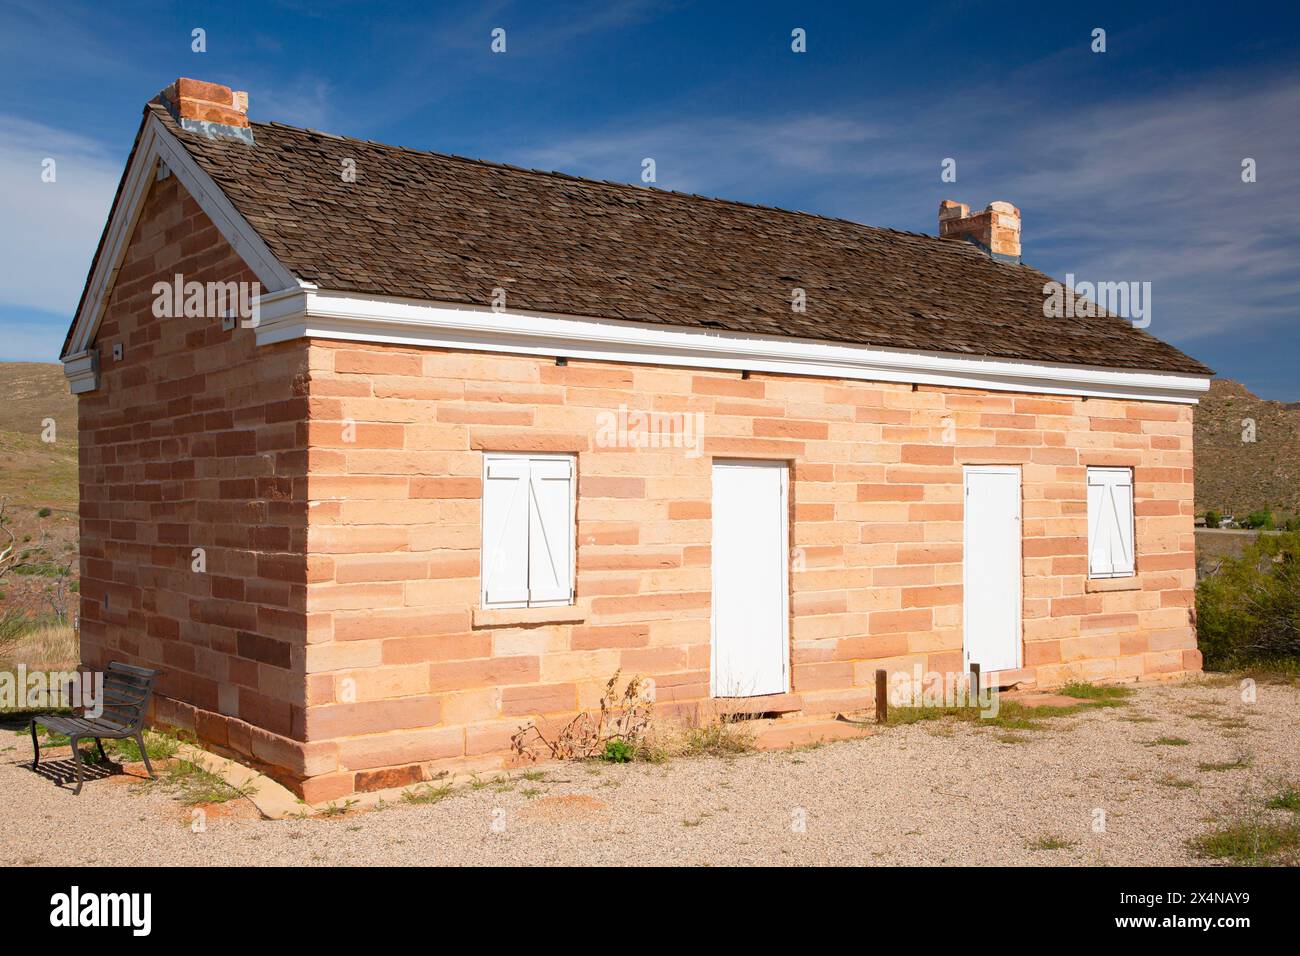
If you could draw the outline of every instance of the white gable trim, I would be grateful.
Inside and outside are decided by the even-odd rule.
[[[623,321],[511,311],[494,311],[488,308],[322,290],[304,286],[261,297],[257,343],[268,344],[303,337],[577,358],[643,364],[758,371],[812,376],[1104,398],[1136,399],[1194,404],[1209,387],[1210,376],[1128,370],[872,348],[793,338],[692,330]]]
[[[298,279],[278,261],[249,223],[239,214],[225,195],[154,114],[146,118],[135,154],[125,176],[123,187],[105,234],[102,247],[64,355],[65,372],[75,393],[93,390],[97,385],[97,373],[88,369],[84,356],[94,341],[125,253],[154,177],[163,178],[160,167],[175,175],[212,221],[226,241],[242,257],[257,276],[264,289],[273,292],[299,287]]]

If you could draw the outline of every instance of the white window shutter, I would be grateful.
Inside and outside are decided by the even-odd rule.
[[[573,498],[573,460],[534,459],[530,464],[529,585],[529,604],[568,604],[572,597],[574,523],[572,514]]]
[[[1089,566],[1089,575],[1095,577],[1114,577],[1132,575],[1134,570],[1133,526],[1134,522],[1132,472],[1125,468],[1091,468],[1087,471]]]
[[[1112,573],[1117,576],[1132,575],[1135,569],[1133,536],[1134,522],[1134,509],[1132,479],[1132,473],[1126,468],[1117,473],[1115,479],[1111,484],[1111,500],[1116,531],[1114,547],[1112,553]]]
[[[488,458],[485,463],[482,514],[483,537],[482,566],[483,606],[522,606],[528,602],[529,470],[527,461]]]

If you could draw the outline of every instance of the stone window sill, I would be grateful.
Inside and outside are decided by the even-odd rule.
[[[587,612],[584,606],[573,605],[567,606],[524,608],[473,608],[472,627],[477,628],[536,626],[548,624],[565,623],[577,624],[586,622]]]
[[[1137,576],[1114,578],[1088,579],[1084,588],[1087,593],[1137,591],[1142,589],[1141,581]]]

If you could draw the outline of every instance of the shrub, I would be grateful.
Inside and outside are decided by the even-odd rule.
[[[601,755],[602,760],[613,763],[624,763],[632,761],[636,752],[636,748],[626,741],[618,739],[606,740],[604,749]]]
[[[556,760],[581,760],[605,757],[610,742],[625,743],[633,755],[649,730],[652,712],[652,703],[646,692],[648,687],[640,676],[632,677],[620,695],[617,688],[620,672],[616,671],[607,683],[596,715],[584,710],[557,731],[544,730],[533,721],[522,727],[512,737],[512,750],[527,759],[535,760],[545,753]]]
[[[1206,512],[1205,518],[1206,528],[1216,529],[1220,527],[1222,516],[1218,510],[1212,509]]]
[[[1250,512],[1240,523],[1243,528],[1271,530],[1275,528],[1274,518],[1270,510],[1263,509]]]
[[[1300,531],[1274,535],[1261,535],[1246,549],[1240,559],[1225,559],[1219,569],[1198,583],[1196,599],[1198,642],[1207,666],[1214,669],[1228,669],[1250,664],[1300,659]]]
[[[43,518],[49,517],[52,514],[52,510],[48,507],[43,507],[38,510],[37,515],[38,517]]]

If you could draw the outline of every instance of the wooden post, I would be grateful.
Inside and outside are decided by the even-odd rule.
[[[882,724],[887,722],[888,710],[887,685],[887,672],[883,669],[876,669],[875,674],[875,710],[876,722]]]
[[[980,684],[981,680],[980,667],[980,663],[974,662],[970,665],[972,706],[978,706],[980,695]]]

